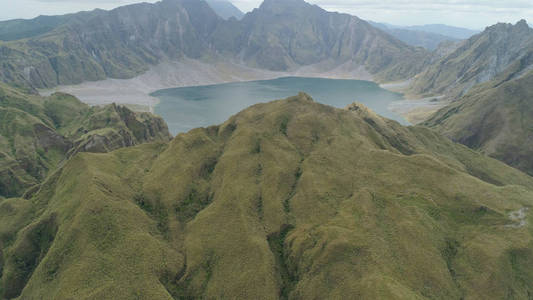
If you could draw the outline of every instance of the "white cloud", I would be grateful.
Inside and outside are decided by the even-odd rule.
[[[527,0],[381,0],[377,1],[373,0],[308,0],[308,2],[318,5],[327,10],[349,13],[365,19],[401,25],[412,25],[441,23],[451,25],[480,29],[498,22],[505,22],[514,23],[522,19],[528,20],[530,24],[533,23],[533,0]],[[248,11],[260,5],[261,0],[231,0],[234,4],[243,10]]]

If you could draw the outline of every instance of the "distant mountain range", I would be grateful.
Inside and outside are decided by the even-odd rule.
[[[467,39],[480,32],[479,30],[475,30],[464,28],[452,26],[441,24],[430,24],[426,25],[401,26],[388,25],[394,28],[406,29],[409,30],[420,31],[437,34],[450,37],[456,39],[462,40]]]
[[[252,67],[277,71],[292,70],[304,66],[314,65],[320,69],[333,69],[341,65],[380,80],[398,80],[413,76],[421,71],[429,56],[428,52],[408,45],[373,27],[363,20],[346,14],[330,13],[300,0],[267,0],[257,9],[245,15],[242,20],[231,19],[225,20],[218,16],[206,2],[193,0],[165,0],[154,4],[139,4],[122,7],[108,12],[99,10],[71,15],[55,23],[57,27],[43,34],[32,36],[27,31],[19,34],[30,36],[26,39],[0,43],[1,58],[0,80],[9,83],[40,88],[107,78],[130,78],[165,60],[182,58],[233,60]]]
[[[467,35],[466,32],[472,32],[471,36],[476,33],[465,28],[461,33],[461,28],[451,27],[444,25],[428,25],[428,27],[422,26],[397,26],[384,23],[380,23],[369,21],[370,24],[390,34],[400,40],[410,45],[415,46],[423,47],[429,50],[436,50],[440,44],[444,42],[456,42],[463,39],[462,37]],[[446,35],[438,32],[454,33],[452,29],[459,31],[454,35]],[[461,36],[461,38],[457,38],[457,36]],[[466,37],[467,39],[470,35]]]

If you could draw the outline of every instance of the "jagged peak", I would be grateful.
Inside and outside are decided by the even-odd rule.
[[[529,31],[532,30],[525,19],[522,19],[519,21],[514,25],[511,23],[498,23],[488,27],[485,30],[485,32],[508,31],[512,30],[515,31],[521,31],[525,30]]]
[[[521,20],[517,22],[515,26],[525,26],[529,27],[529,26],[526,20],[525,19],[521,19]]]

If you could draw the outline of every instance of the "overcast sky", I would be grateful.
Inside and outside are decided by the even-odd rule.
[[[533,21],[533,0],[378,0],[308,0],[308,2],[319,5],[327,10],[350,13],[364,19],[400,25],[412,25],[440,23],[476,29],[480,29],[498,22],[507,22],[514,23],[521,19],[526,19],[530,25]],[[0,20],[19,18],[32,18],[41,14],[46,15],[61,14],[83,10],[91,10],[95,8],[109,9],[126,4],[140,2],[139,0],[0,0]],[[259,6],[262,0],[231,0],[235,5],[245,12]],[[148,0],[147,2],[156,2],[156,0]]]

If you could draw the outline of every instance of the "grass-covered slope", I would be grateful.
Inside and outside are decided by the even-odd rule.
[[[56,168],[60,162],[80,151],[97,152],[104,152],[149,141],[168,141],[170,137],[166,125],[162,119],[146,113],[138,114],[132,112],[126,108],[110,105],[102,108],[96,107],[92,108],[69,95],[58,93],[46,98],[39,97],[4,85],[0,85],[0,196],[19,196],[28,188],[42,181],[50,171]]]
[[[533,175],[533,72],[530,71],[521,77],[509,80],[522,68],[514,65],[504,76],[500,76],[502,80],[497,80],[481,86],[449,106],[444,108],[431,117],[425,124],[436,129],[445,135],[472,148],[480,150],[489,155]]]
[[[505,298],[526,299],[533,291],[533,230],[527,208],[533,205],[533,179],[514,169],[450,141],[425,128],[405,127],[381,118],[359,105],[340,110],[313,102],[308,96],[303,94],[286,100],[256,105],[236,115],[222,125],[181,134],[168,144],[148,144],[103,154],[80,153],[47,179],[31,199],[0,199],[1,291],[4,298],[89,299],[354,299],[500,299]],[[510,218],[509,213],[520,210],[526,217]]]

